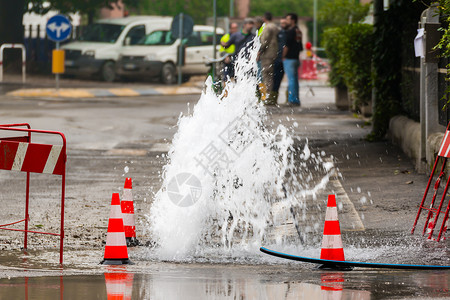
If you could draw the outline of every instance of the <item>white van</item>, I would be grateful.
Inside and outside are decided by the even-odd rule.
[[[151,16],[129,16],[129,17],[113,19],[104,19],[87,26],[78,40],[69,43],[61,47],[65,52],[65,74],[72,75],[97,75],[102,79],[106,81],[112,81],[116,78],[115,69],[115,64],[119,56],[120,51],[124,46],[136,44],[140,40],[156,28],[165,27],[170,27],[173,17]]]
[[[116,66],[116,71],[119,76],[124,77],[154,78],[159,77],[162,82],[166,84],[172,84],[176,82],[177,76],[178,50],[181,43],[183,45],[184,55],[182,73],[185,81],[191,75],[206,75],[209,68],[205,65],[207,57],[212,58],[213,56],[214,26],[195,25],[191,35],[181,41],[172,37],[169,24],[169,26],[162,26],[156,29],[136,44],[131,44],[122,48],[121,54]],[[216,53],[220,48],[219,42],[224,33],[223,29],[217,27],[216,32]]]

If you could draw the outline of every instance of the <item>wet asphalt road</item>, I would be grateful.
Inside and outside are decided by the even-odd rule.
[[[35,128],[63,131],[68,139],[68,167],[66,217],[65,266],[62,270],[58,268],[56,250],[49,250],[44,245],[57,245],[57,241],[31,237],[29,255],[21,254],[21,235],[7,232],[0,232],[0,299],[106,299],[109,291],[116,290],[118,294],[128,294],[134,299],[371,299],[450,298],[448,271],[427,271],[357,270],[349,272],[332,272],[317,270],[313,266],[270,259],[243,260],[237,263],[175,263],[155,261],[142,246],[130,251],[130,258],[137,263],[133,266],[110,268],[98,265],[103,255],[103,244],[111,192],[120,190],[125,175],[133,177],[135,201],[138,218],[149,209],[153,192],[160,187],[159,175],[169,143],[176,130],[176,123],[180,112],[188,113],[200,96],[162,96],[127,98],[105,98],[66,100],[30,99],[14,99],[0,95],[0,123],[28,122]],[[352,259],[409,263],[432,263],[449,265],[447,241],[437,246],[408,235],[416,210],[427,181],[426,175],[416,173],[410,161],[398,149],[387,142],[369,143],[362,140],[370,129],[365,120],[353,117],[350,113],[337,111],[333,105],[333,94],[330,89],[316,87],[314,96],[303,91],[304,104],[301,110],[285,107],[269,109],[272,119],[289,125],[297,121],[296,135],[302,139],[308,138],[311,149],[333,155],[342,177],[338,181],[355,210],[346,210],[340,215],[344,244],[349,245],[348,254]],[[57,202],[51,189],[59,185],[38,177],[33,188],[35,201],[43,197],[48,205],[34,205],[32,219],[49,230],[57,228],[58,213],[47,213],[46,209]],[[23,202],[8,200],[17,199],[20,175],[1,172],[0,179],[5,190],[0,198],[5,208],[0,212],[0,219],[9,221],[23,210]],[[361,221],[365,230],[355,231],[347,221],[357,216]],[[144,242],[151,239],[142,228],[144,221],[138,229],[138,235]],[[313,248],[320,242],[315,241],[305,251],[314,256]],[[334,191],[339,187],[333,186],[321,194]],[[319,227],[314,234],[321,239]],[[367,198],[367,202],[361,201],[363,196]],[[52,142],[44,138],[42,142]]]

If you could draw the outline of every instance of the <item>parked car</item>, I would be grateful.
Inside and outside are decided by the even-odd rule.
[[[193,33],[182,41],[173,37],[170,31],[170,26],[164,28],[163,26],[147,35],[134,45],[130,45],[123,48],[116,66],[116,73],[122,77],[137,77],[141,78],[145,77],[150,78],[159,77],[164,84],[172,84],[176,82],[178,73],[177,68],[179,54],[178,50],[181,43],[183,50],[183,60],[182,73],[185,80],[192,75],[207,74],[208,68],[205,64],[207,57],[213,57],[214,27],[210,26],[195,25],[193,29]],[[224,33],[223,29],[217,27],[216,32],[216,51],[219,52],[219,42]]]
[[[172,17],[151,16],[129,16],[129,17],[113,19],[104,19],[86,27],[81,34],[78,40],[69,43],[61,47],[65,50],[65,74],[72,75],[96,75],[105,81],[112,81],[116,80],[115,65],[122,47],[129,45],[134,45],[149,33],[162,26],[169,26],[172,22]]]

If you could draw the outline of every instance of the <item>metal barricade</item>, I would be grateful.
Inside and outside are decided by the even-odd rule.
[[[446,133],[443,139],[437,156],[421,202],[411,232],[413,234],[417,225],[420,216],[422,211],[426,211],[426,216],[425,223],[423,228],[422,235],[428,234],[428,239],[432,239],[434,230],[436,226],[440,215],[443,214],[443,220],[441,226],[440,226],[438,235],[436,239],[439,242],[443,236],[447,231],[447,225],[449,217],[450,207],[450,201],[447,200],[447,194],[450,184],[450,179],[447,179],[447,182],[442,192],[442,196],[437,208],[435,208],[436,200],[438,196],[441,181],[445,179],[445,174],[447,162],[450,157],[450,122],[447,128]],[[439,173],[433,186],[434,190],[428,205],[427,203],[427,196],[431,186],[433,178],[434,178],[439,164],[441,164]],[[444,209],[445,201],[449,201],[445,210]]]
[[[61,132],[31,129],[30,125],[25,122],[20,124],[12,124],[0,125],[0,133],[5,135],[19,133],[21,136],[8,136],[4,137],[0,136],[0,170],[19,171],[26,172],[26,189],[25,218],[21,220],[7,224],[0,225],[0,229],[4,230],[19,231],[24,232],[24,249],[27,250],[28,237],[28,233],[33,233],[57,236],[60,236],[60,265],[63,261],[64,216],[65,186],[66,162],[66,141],[65,136]],[[59,233],[54,233],[29,230],[29,204],[30,182],[30,173],[40,173],[61,176],[61,224]],[[43,144],[31,143],[32,133],[51,135],[59,135],[62,140],[62,145]],[[25,229],[5,228],[15,224],[25,222]]]
[[[22,55],[22,82],[25,83],[26,79],[26,49],[24,45],[22,44],[5,44],[7,43],[0,45],[0,82],[4,81],[3,80],[3,50],[7,48],[16,49],[21,49]]]

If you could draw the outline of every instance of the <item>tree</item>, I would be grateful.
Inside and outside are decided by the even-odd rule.
[[[0,0],[0,44],[7,43],[23,43],[23,33],[22,18],[24,11],[24,5],[26,0],[17,0],[13,1],[9,0]],[[12,53],[5,56],[5,66],[8,66],[11,61],[16,61],[20,59],[20,52],[16,51],[12,51],[4,50]]]
[[[77,12],[83,15],[88,15],[88,23],[92,23],[94,20],[96,14],[101,8],[106,7],[111,7],[111,4],[118,4],[119,0],[67,0],[63,1],[59,0],[25,0],[32,6],[28,9],[35,12],[39,14],[44,14],[50,10],[56,10],[64,14]],[[122,0],[123,5],[136,6],[139,2],[139,0]],[[44,6],[44,2],[49,3],[49,5]]]
[[[327,3],[321,8],[319,14],[319,18],[323,23],[327,27],[333,27],[340,26],[353,23],[357,23],[363,20],[367,15],[369,11],[370,5],[368,4],[360,4],[359,1],[339,0],[334,0]]]
[[[271,12],[273,16],[283,16],[291,12],[295,13],[300,16],[305,16],[309,17],[313,15],[313,0],[304,0],[300,1],[296,0],[252,0],[250,6],[250,12],[251,16],[262,16],[266,12]]]
[[[24,13],[26,0],[17,0],[13,1],[9,0],[0,0],[0,44],[5,43],[21,43],[23,40],[23,34],[22,17]]]
[[[188,1],[172,0],[149,0],[143,1],[138,5],[138,10],[140,14],[174,16],[182,12],[191,16],[196,24],[205,24],[206,19],[213,16],[213,0],[192,0]],[[217,16],[225,16],[229,15],[229,0],[217,0]]]

